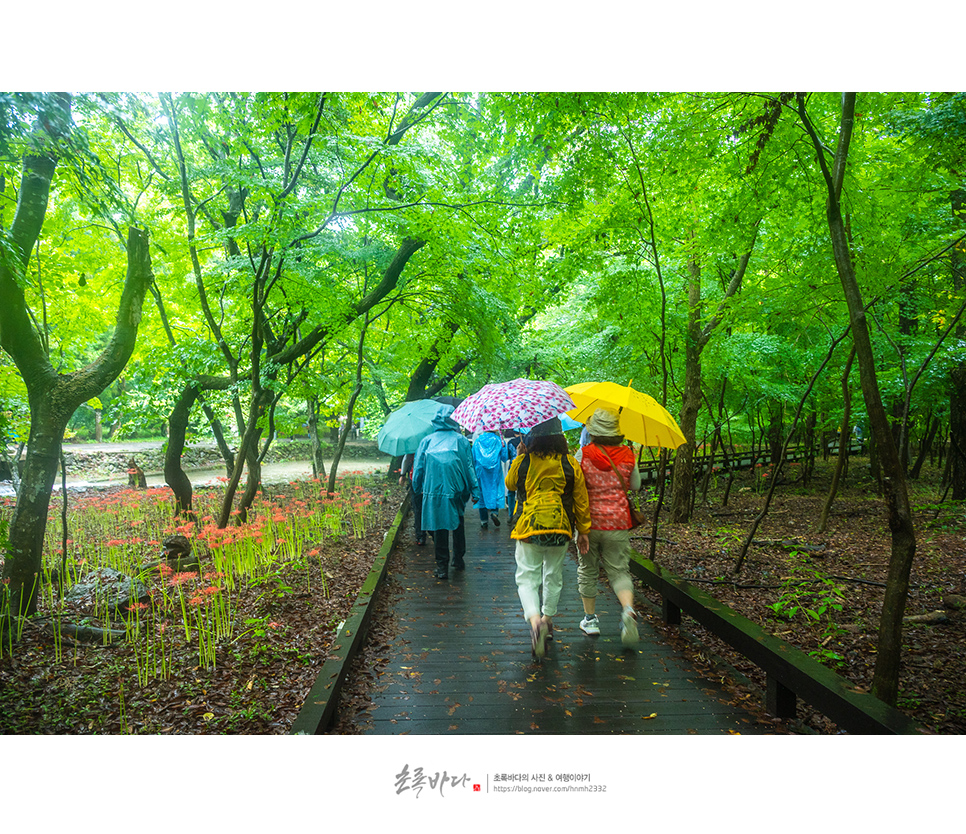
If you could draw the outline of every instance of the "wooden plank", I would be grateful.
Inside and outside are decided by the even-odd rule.
[[[427,581],[426,553],[413,546],[396,549],[389,562],[399,594],[392,601],[397,636],[384,653],[370,688],[371,706],[359,723],[362,733],[585,733],[768,733],[772,728],[757,723],[746,710],[734,705],[719,685],[701,679],[683,657],[662,643],[645,620],[640,625],[642,639],[636,648],[625,649],[619,639],[619,604],[603,580],[597,606],[603,632],[598,638],[582,634],[578,627],[582,611],[576,588],[576,562],[572,557],[565,563],[565,589],[555,621],[555,636],[547,659],[534,660],[515,585],[511,542],[467,525],[467,570],[443,582]],[[641,717],[657,713],[661,721]]]

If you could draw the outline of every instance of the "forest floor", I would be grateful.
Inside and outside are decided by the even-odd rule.
[[[321,551],[327,583],[313,581],[305,565],[284,562],[270,579],[238,592],[237,618],[254,626],[218,648],[214,667],[199,667],[197,647],[171,642],[170,675],[140,685],[131,673],[134,649],[130,644],[97,645],[63,642],[58,660],[46,630],[29,623],[12,652],[0,660],[0,732],[8,734],[153,734],[287,734],[349,610],[404,496],[401,486],[376,475],[369,488],[374,496],[374,520],[362,537],[332,537],[302,545]],[[654,560],[781,638],[816,657],[864,690],[870,687],[890,546],[883,505],[875,496],[865,459],[853,459],[824,533],[816,533],[833,463],[819,460],[808,488],[791,478],[778,486],[770,511],[759,528],[739,574],[733,574],[739,549],[764,501],[762,470],[738,473],[724,505],[725,478],[711,485],[705,501],[700,494],[691,524],[661,526]],[[919,541],[906,615],[942,612],[933,624],[906,624],[898,707],[933,733],[966,733],[966,612],[956,606],[966,590],[966,507],[950,502],[941,505],[938,478],[925,476],[911,486]],[[699,664],[711,668],[719,657],[736,670],[738,691],[765,686],[758,670],[687,618],[683,626],[698,642],[674,637],[671,628],[663,631]],[[840,729],[804,705],[800,721],[807,730],[833,734]],[[357,676],[344,697],[365,700],[367,676]],[[374,622],[372,640],[392,639],[392,622]],[[641,610],[659,625],[657,614],[644,604]],[[636,547],[646,554],[649,541],[636,538]],[[288,484],[272,490],[296,489]]]
[[[725,477],[709,490],[706,502],[699,499],[690,525],[662,525],[655,555],[657,563],[818,660],[866,691],[870,690],[875,665],[877,636],[892,545],[884,505],[874,492],[867,459],[852,458],[845,481],[831,509],[825,531],[818,532],[835,460],[818,461],[807,489],[793,476],[780,483],[738,574],[734,570],[753,521],[764,505],[768,467],[737,475],[726,506],[723,502]],[[955,735],[966,732],[966,558],[966,509],[961,502],[940,502],[943,493],[935,470],[910,483],[910,496],[917,532],[917,552],[911,574],[907,606],[897,707],[930,732]],[[766,678],[756,667],[687,617],[681,625],[697,639],[698,647],[682,642],[682,647],[699,663],[716,654],[763,692]],[[839,732],[839,727],[800,702],[800,713],[804,726],[823,733]],[[647,555],[650,540],[637,540],[636,548]],[[658,605],[661,598],[649,591],[644,594]]]

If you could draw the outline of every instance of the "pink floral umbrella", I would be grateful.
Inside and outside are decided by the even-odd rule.
[[[458,424],[471,431],[491,431],[512,428],[530,428],[559,415],[575,407],[570,395],[560,386],[552,382],[520,378],[508,382],[487,384],[477,392],[467,397],[455,410],[451,416]]]

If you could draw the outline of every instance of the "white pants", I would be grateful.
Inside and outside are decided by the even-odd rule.
[[[528,621],[533,617],[542,614],[548,617],[554,616],[557,611],[557,606],[563,585],[563,565],[567,550],[567,544],[549,547],[526,543],[524,540],[517,540],[515,553],[516,565],[516,582],[525,617]],[[542,588],[542,607],[541,604],[541,586]]]

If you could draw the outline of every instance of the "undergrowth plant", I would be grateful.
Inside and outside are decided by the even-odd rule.
[[[48,622],[53,632],[55,662],[64,661],[62,625],[78,616],[64,601],[64,594],[90,572],[107,567],[140,580],[148,588],[147,596],[118,613],[105,594],[98,594],[83,622],[103,628],[105,642],[120,630],[131,649],[130,679],[140,686],[181,673],[174,665],[177,647],[193,647],[199,668],[215,668],[221,650],[251,631],[251,624],[238,624],[237,597],[240,588],[253,586],[278,599],[297,591],[281,579],[285,568],[304,571],[304,590],[310,593],[314,576],[318,576],[325,597],[329,597],[323,542],[344,537],[363,537],[376,516],[371,497],[360,473],[349,473],[338,481],[337,492],[329,494],[319,482],[293,483],[284,495],[259,494],[251,509],[248,522],[218,529],[214,521],[221,503],[221,489],[197,491],[197,522],[172,520],[169,492],[159,489],[122,491],[74,498],[69,505],[67,519],[69,534],[65,559],[60,518],[51,519],[45,538],[38,617]],[[205,568],[200,572],[174,572],[164,563],[147,570],[142,566],[160,561],[163,540],[172,533],[187,536]],[[6,622],[3,651],[15,652],[25,619],[11,612],[5,585],[0,594],[0,622]],[[0,547],[13,505],[10,501],[0,504]]]
[[[840,663],[843,659],[841,655],[826,647],[829,640],[842,631],[835,622],[835,616],[843,610],[845,586],[823,573],[794,551],[792,557],[798,557],[799,561],[791,570],[791,574],[783,579],[782,588],[778,600],[768,606],[779,619],[790,621],[800,617],[810,620],[822,627],[821,638],[818,648],[808,653],[824,662]]]

